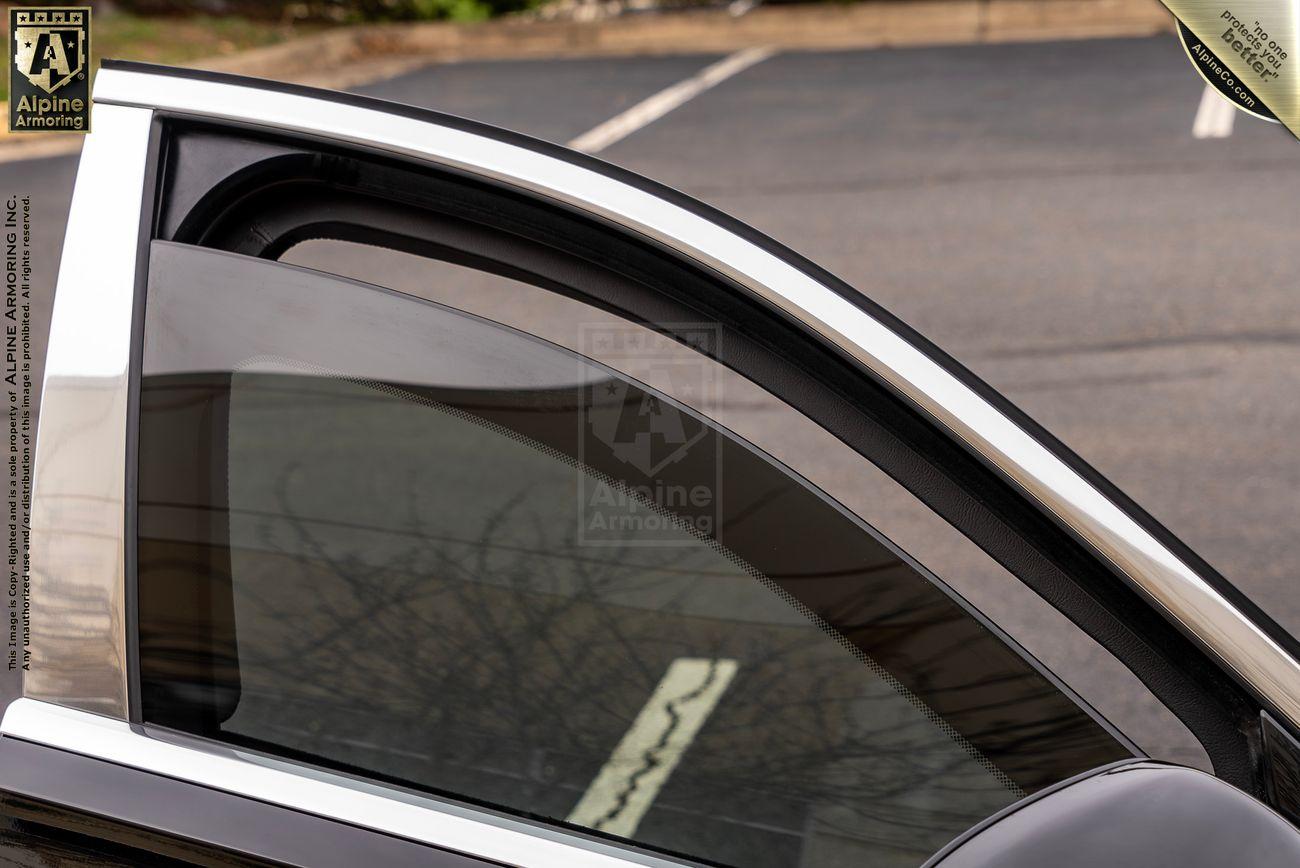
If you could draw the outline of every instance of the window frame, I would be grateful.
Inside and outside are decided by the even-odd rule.
[[[84,717],[103,715],[123,723],[122,739],[143,744],[158,738],[125,722],[136,720],[133,647],[134,432],[148,242],[171,226],[160,192],[174,194],[177,168],[164,146],[166,123],[198,118],[232,131],[259,130],[455,172],[635,238],[707,273],[738,300],[782,321],[866,383],[907,409],[913,430],[990,481],[1054,540],[1067,540],[1083,577],[1062,574],[1035,588],[1168,695],[1193,685],[1205,719],[1192,731],[1218,733],[1217,774],[1262,797],[1257,717],[1262,708],[1293,732],[1300,728],[1300,672],[1295,641],[1138,507],[994,391],[900,322],[828,274],[752,230],[688,198],[588,157],[471,122],[373,100],[225,76],[109,62],[100,70],[95,93],[96,132],[85,144],[60,271],[41,416],[33,516],[32,640],[43,656],[24,683],[25,702]],[[76,432],[79,401],[92,392],[106,410],[89,431]],[[55,727],[30,726],[19,737],[48,745],[61,736]],[[96,628],[71,635],[55,625],[89,617]],[[1185,670],[1168,683],[1167,661],[1183,657]],[[237,153],[211,168],[238,172],[242,158]],[[88,501],[101,511],[91,521],[73,503]],[[16,718],[10,708],[4,732],[18,736]],[[196,188],[178,192],[200,197],[210,189],[191,179]],[[140,768],[134,753],[121,764]],[[86,475],[86,455],[98,466]]]
[[[245,126],[210,127],[187,116],[168,114],[171,167],[168,191],[160,203],[160,238],[272,259],[306,238],[338,238],[375,243],[520,279],[563,293],[644,325],[705,321],[725,325],[717,360],[759,384],[867,457],[1062,612],[1134,671],[1200,740],[1218,773],[1240,786],[1259,789],[1254,745],[1243,733],[1255,713],[1199,649],[1113,569],[1113,565],[1031,499],[1005,474],[931,418],[890,383],[827,349],[817,333],[756,306],[753,295],[731,278],[648,239],[556,203],[522,195],[518,189],[357,145],[341,146],[324,138],[268,134]],[[587,294],[575,293],[557,256],[568,256],[586,265]],[[219,162],[226,149],[239,153],[237,172]],[[318,180],[323,190],[293,186]],[[373,174],[353,163],[377,167]]]

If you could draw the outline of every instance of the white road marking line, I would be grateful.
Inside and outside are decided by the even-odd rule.
[[[639,824],[736,673],[739,664],[731,659],[679,658],[673,661],[645,705],[568,817],[568,822],[627,838],[633,836]]]
[[[684,104],[712,87],[773,55],[776,49],[768,47],[755,47],[742,50],[705,68],[695,75],[657,93],[567,143],[570,148],[588,153],[597,153]]]
[[[1237,109],[1208,84],[1204,88],[1195,118],[1192,131],[1195,138],[1225,138],[1232,134]]]

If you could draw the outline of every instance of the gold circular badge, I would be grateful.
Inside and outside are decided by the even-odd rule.
[[[1213,50],[1214,46],[1199,39],[1179,20],[1177,30],[1180,41],[1193,65],[1204,80],[1230,103],[1239,109],[1258,118],[1275,123],[1279,122],[1275,116],[1246,84],[1240,81],[1236,75]],[[1244,43],[1248,41],[1244,38],[1235,42],[1246,48],[1253,47]],[[1228,46],[1235,44],[1229,41]]]

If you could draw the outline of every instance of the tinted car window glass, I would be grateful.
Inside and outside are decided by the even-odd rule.
[[[466,266],[377,244],[314,237],[289,248],[278,260],[384,286],[511,326],[583,354],[629,378],[666,393],[794,468],[804,477],[935,573],[1152,757],[1212,770],[1206,751],[1178,717],[1164,706],[1133,672],[1023,582],[868,459],[765,388],[717,360],[704,359],[694,349],[658,340],[654,328],[632,322],[576,298]],[[710,389],[684,388],[674,373],[683,366],[705,377]],[[596,345],[600,336],[615,333],[628,338],[619,344]],[[650,354],[630,345],[633,339],[654,350]]]
[[[669,397],[565,349],[445,306],[290,266],[163,243],[153,244],[140,401],[138,542],[139,656],[144,720],[417,787],[724,865],[917,864],[957,833],[1021,796],[1131,752],[907,555],[784,466]]]

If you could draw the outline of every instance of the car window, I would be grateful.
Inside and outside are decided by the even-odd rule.
[[[143,720],[401,784],[721,865],[917,865],[963,829],[1029,793],[1134,751],[935,577],[871,526],[797,473],[668,393],[531,334],[427,300],[282,264],[155,241],[151,255],[140,399],[138,539],[139,668]],[[704,395],[716,387],[707,371],[664,353],[660,374],[674,393]],[[600,326],[581,340],[606,351],[632,341],[633,333]],[[656,348],[625,346],[654,367]],[[715,336],[701,323],[695,337],[702,349]]]
[[[374,283],[512,326],[587,356],[631,378],[666,393],[782,461],[939,576],[1152,757],[1212,771],[1208,753],[1185,724],[1149,691],[1132,671],[1001,564],[852,447],[754,381],[682,344],[658,340],[652,326],[640,325],[575,298],[470,267],[373,244],[334,238],[313,238],[294,245],[280,255],[280,261]],[[683,367],[706,371],[710,389],[684,390],[674,385],[673,372]],[[607,333],[627,336],[620,344],[598,339]]]

